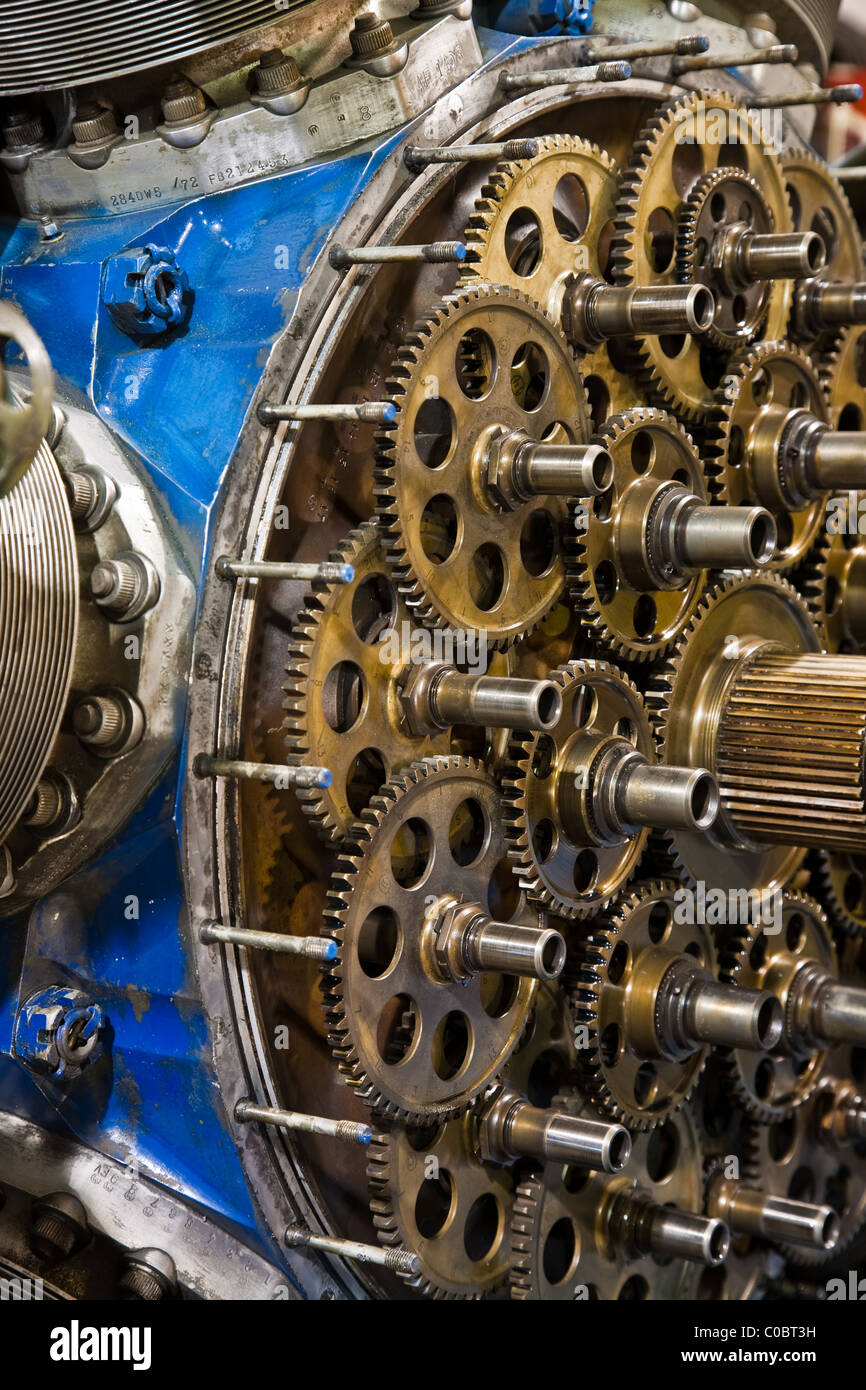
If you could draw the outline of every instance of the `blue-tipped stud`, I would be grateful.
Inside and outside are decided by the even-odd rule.
[[[330,787],[333,781],[333,775],[329,769],[321,768],[316,779],[316,786],[320,788],[326,788]]]
[[[352,581],[355,575],[354,568],[348,564],[343,564],[340,568],[340,580],[344,583],[348,583]]]
[[[395,423],[397,416],[396,406],[392,403],[387,403],[383,412],[383,423],[390,424]]]
[[[464,243],[460,242],[454,242],[454,259],[461,262],[466,259],[467,249]]]
[[[338,951],[337,941],[332,940],[322,941],[322,959],[329,961],[333,960],[337,957]]]

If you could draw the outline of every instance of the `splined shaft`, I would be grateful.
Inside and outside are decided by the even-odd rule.
[[[482,1113],[479,1120],[479,1150],[484,1161],[508,1163],[519,1157],[529,1157],[585,1167],[610,1173],[618,1173],[627,1165],[632,1145],[627,1130],[619,1124],[576,1116],[557,1108],[543,1109],[532,1105],[512,1087],[504,1085]]]
[[[818,654],[791,655],[762,652],[743,663],[727,696],[716,736],[716,766],[722,805],[738,829],[758,844],[816,845],[832,849],[866,850],[866,787],[864,783],[864,743],[866,739],[866,657]]]
[[[570,278],[567,285],[562,306],[562,325],[567,337],[578,351],[593,352],[608,339],[636,334],[701,334],[711,325],[716,305],[712,293],[703,285],[651,286],[613,286],[587,273]]]

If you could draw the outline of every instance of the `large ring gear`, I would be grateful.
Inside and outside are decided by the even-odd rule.
[[[821,1263],[858,1234],[866,1208],[866,1104],[846,1067],[866,1039],[866,994],[839,960],[833,937],[855,947],[866,930],[866,657],[866,563],[858,529],[866,397],[862,243],[845,196],[822,162],[799,150],[776,153],[731,92],[692,92],[667,99],[643,127],[625,161],[577,135],[541,133],[522,157],[489,166],[464,230],[466,262],[396,347],[375,454],[375,515],[355,526],[329,555],[343,576],[313,581],[291,630],[284,707],[288,762],[331,769],[331,783],[298,789],[302,809],[324,844],[328,889],[323,936],[337,948],[322,977],[328,1047],[374,1129],[368,1171],[372,1219],[381,1244],[418,1257],[406,1285],[415,1297],[532,1299],[758,1297],[783,1266]],[[839,493],[855,511],[835,532],[824,523]],[[739,134],[707,138],[710,109]],[[792,1182],[805,1163],[816,1181]]]

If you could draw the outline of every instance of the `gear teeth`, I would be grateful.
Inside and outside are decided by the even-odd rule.
[[[601,995],[611,957],[634,912],[649,900],[679,889],[682,883],[669,879],[654,879],[633,884],[594,926],[593,932],[581,943],[580,954],[581,958],[571,990],[571,999],[575,1025],[588,1027],[589,1047],[579,1049],[578,1056],[583,1086],[593,1103],[609,1117],[638,1132],[655,1129],[690,1100],[704,1070],[706,1058],[696,1070],[689,1089],[680,1096],[676,1104],[650,1113],[623,1108],[610,1091],[601,1054],[601,1036],[599,1030]]]
[[[543,1168],[531,1169],[517,1188],[512,1214],[511,1235],[512,1260],[509,1279],[511,1298],[520,1301],[533,1300],[533,1292],[532,1273],[534,1265],[534,1232],[538,1223],[544,1194]]]
[[[814,857],[813,863],[811,888],[815,895],[822,903],[833,925],[842,938],[855,940],[866,934],[866,911],[859,920],[845,903],[844,894],[840,897],[834,882],[833,860],[848,858],[843,854],[836,854],[821,849]],[[866,878],[866,858],[863,862],[864,878]]]
[[[641,665],[659,659],[669,653],[677,639],[675,635],[663,644],[651,647],[641,645],[616,632],[608,625],[602,605],[598,601],[591,579],[587,533],[579,532],[575,526],[569,530],[565,546],[567,577],[569,593],[585,633],[615,661],[624,661]],[[665,424],[681,433],[694,453],[696,464],[701,465],[700,457],[691,436],[671,414],[657,408],[640,407],[609,417],[595,438],[606,444],[614,446],[631,426],[642,423],[658,423]]]
[[[717,186],[734,177],[740,182],[748,184],[751,190],[763,203],[771,231],[775,220],[756,180],[739,169],[722,167],[711,171],[698,180],[691,190],[681,212],[677,228],[675,260],[675,277],[680,283],[691,284],[696,270],[697,227],[703,209]],[[760,336],[766,324],[769,308],[769,294],[757,320],[740,335],[732,336],[721,330],[713,321],[704,333],[704,339],[722,352],[731,352],[747,340]]]
[[[434,597],[426,591],[412,564],[405,541],[395,492],[398,470],[395,442],[401,419],[407,407],[407,385],[419,363],[421,352],[433,333],[444,328],[452,316],[464,306],[494,298],[524,307],[540,318],[558,335],[562,333],[547,312],[526,294],[508,286],[473,281],[460,287],[433,307],[427,319],[418,323],[401,348],[387,384],[387,390],[397,409],[397,420],[376,435],[377,461],[373,471],[374,482],[373,491],[378,521],[386,548],[387,560],[401,597],[419,623],[429,628],[450,626],[450,619],[438,609]],[[488,633],[488,647],[493,650],[506,650],[537,627],[547,614],[543,613],[519,631],[497,636]],[[563,345],[574,362],[574,353],[562,337]],[[559,597],[554,593],[548,608],[554,607]],[[586,410],[586,394],[580,384]]]
[[[539,876],[527,826],[525,789],[530,770],[532,738],[513,734],[509,741],[501,774],[501,785],[504,799],[503,816],[509,857],[521,887],[533,902],[565,919],[584,919],[597,916],[617,900],[626,887],[626,882],[601,902],[587,905],[561,900],[549,890]],[[622,671],[604,660],[582,659],[565,663],[550,672],[548,678],[564,688],[567,682],[587,674],[608,675],[623,683],[641,703],[641,697],[637,685]]]

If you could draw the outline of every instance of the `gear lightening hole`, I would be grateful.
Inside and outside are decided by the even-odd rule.
[[[432,836],[429,826],[420,818],[412,817],[399,827],[392,840],[390,854],[392,871],[395,881],[405,889],[415,888],[421,883],[430,865],[432,852]]]
[[[590,201],[584,184],[575,173],[567,173],[560,178],[555,188],[553,200],[553,220],[559,235],[568,242],[578,241],[585,233],[589,224],[591,212]]]
[[[490,612],[502,598],[507,583],[507,564],[502,550],[492,542],[486,542],[475,551],[469,570],[468,579],[470,596],[476,608],[483,612]]]
[[[493,387],[497,372],[497,359],[492,340],[482,329],[472,328],[463,335],[457,348],[455,366],[458,385],[467,398],[478,401],[484,399]]]
[[[501,1243],[504,1232],[504,1214],[496,1197],[488,1191],[476,1198],[467,1215],[464,1228],[464,1249],[469,1259],[475,1264],[491,1258]]]
[[[653,271],[658,275],[662,275],[669,270],[673,261],[675,248],[675,226],[673,217],[667,208],[660,206],[653,210],[648,219],[646,233],[646,253]]]
[[[430,469],[440,468],[450,460],[456,441],[455,417],[452,408],[443,397],[436,396],[425,399],[415,416],[413,435],[416,452],[422,463]]]
[[[407,1060],[415,1044],[418,1030],[418,1016],[417,1007],[413,1000],[406,994],[392,996],[380,1014],[377,1030],[377,1047],[382,1061],[389,1066],[397,1066]]]
[[[604,1028],[600,1041],[600,1054],[603,1065],[608,1069],[612,1069],[619,1063],[622,1053],[622,1035],[619,1026],[615,1023],[610,1023]]]
[[[540,263],[543,253],[543,238],[541,225],[535,213],[530,208],[522,207],[514,211],[508,219],[505,230],[505,252],[508,263],[513,272],[522,278],[530,277]]]
[[[458,540],[459,528],[455,503],[448,494],[438,494],[427,502],[421,517],[419,532],[420,542],[426,558],[434,565],[444,564],[454,551]]]
[[[346,775],[346,800],[353,815],[358,816],[369,804],[371,799],[387,780],[389,772],[381,753],[375,748],[369,747],[362,750],[351,763]]]
[[[533,578],[538,578],[550,572],[558,554],[557,533],[553,519],[545,509],[534,509],[523,524],[520,539],[520,550],[522,565]]]
[[[402,936],[396,916],[392,910],[380,905],[369,914],[362,925],[357,940],[357,953],[361,970],[370,978],[382,978],[396,961],[402,942]]]
[[[366,705],[366,686],[362,671],[353,661],[342,661],[333,666],[324,680],[321,699],[323,714],[330,728],[336,733],[347,733],[360,721]]]
[[[586,848],[580,851],[575,860],[573,871],[573,880],[575,888],[579,894],[584,895],[590,893],[597,883],[599,875],[599,867],[598,858],[594,850]]]
[[[377,642],[383,631],[391,627],[396,611],[397,603],[395,591],[389,578],[380,572],[366,577],[357,587],[352,599],[352,623],[359,640],[369,645]]]
[[[479,984],[482,1008],[489,1017],[496,1019],[503,1018],[510,1012],[516,1001],[519,990],[519,979],[514,976],[488,972],[481,976]]]
[[[610,394],[602,378],[595,375],[589,375],[585,380],[584,385],[586,390],[592,424],[595,432],[599,432],[610,413]]]
[[[472,1051],[472,1029],[468,1017],[460,1011],[452,1010],[441,1019],[434,1036],[432,1046],[432,1064],[437,1077],[444,1081],[449,1081],[456,1077],[470,1062]]]
[[[457,806],[452,816],[449,827],[449,844],[452,857],[458,866],[467,867],[478,861],[483,854],[488,844],[490,827],[481,805],[473,798],[468,798]]]
[[[648,1141],[646,1162],[647,1172],[652,1182],[659,1184],[669,1181],[679,1162],[681,1145],[678,1129],[673,1122],[667,1121],[652,1131]]]
[[[545,1279],[550,1286],[560,1285],[568,1279],[576,1265],[579,1252],[579,1241],[574,1225],[568,1217],[561,1217],[552,1226],[545,1239],[542,1257],[543,1270]]]
[[[519,885],[510,863],[507,859],[501,859],[496,865],[490,878],[487,895],[488,910],[493,918],[500,921],[509,921],[518,910],[521,895]]]
[[[526,342],[518,348],[512,360],[510,377],[512,392],[517,403],[526,413],[532,413],[540,408],[547,396],[550,382],[550,370],[547,356],[535,342]]]
[[[545,864],[553,857],[558,841],[558,835],[552,819],[542,819],[534,828],[532,836],[532,846],[534,857],[539,864]]]
[[[456,1209],[456,1187],[450,1172],[444,1168],[439,1168],[435,1175],[427,1178],[422,1182],[416,1198],[414,1215],[416,1228],[423,1239],[433,1239],[442,1234],[451,1223]]]

